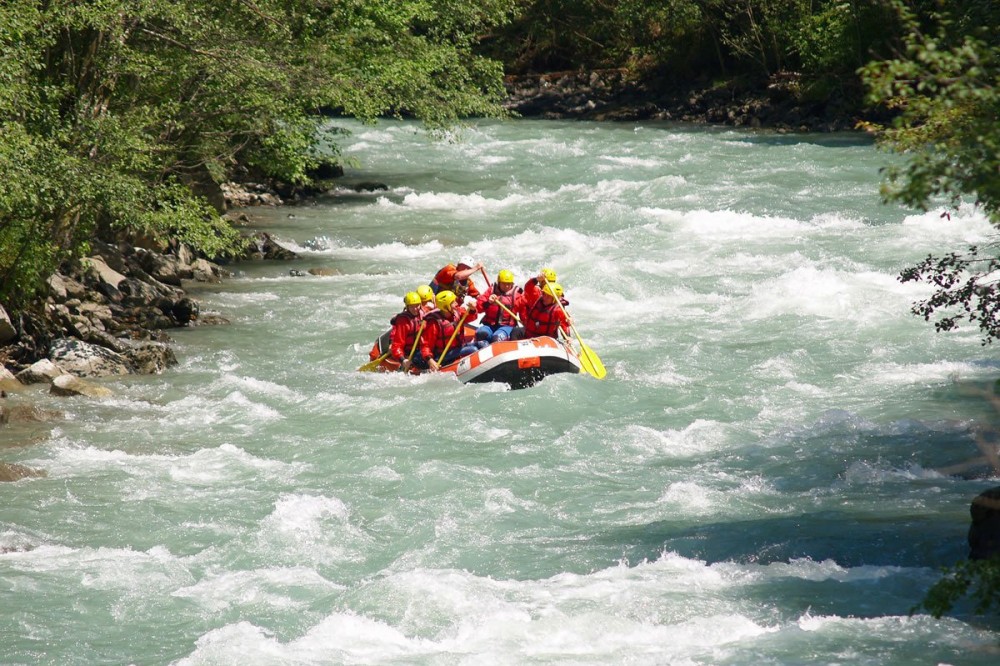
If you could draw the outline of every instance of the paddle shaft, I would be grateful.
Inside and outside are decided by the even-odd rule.
[[[422,321],[416,335],[415,340],[412,347],[410,352],[406,360],[412,362],[412,360],[418,347],[419,341],[424,330],[426,325],[426,321]],[[402,363],[399,368],[402,369]]]
[[[461,318],[455,327],[455,329],[439,358],[437,362],[439,366],[442,364],[444,358],[462,327],[466,318],[471,311],[467,310],[466,311]]]

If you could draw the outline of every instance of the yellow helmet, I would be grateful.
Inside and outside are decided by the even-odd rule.
[[[433,291],[430,286],[426,285],[420,285],[416,290],[416,292],[420,298],[422,302],[426,302],[433,301],[435,296]]]
[[[557,274],[553,269],[549,268],[542,268],[540,272],[544,277],[547,282],[555,282],[557,279]]]
[[[563,289],[559,283],[553,282],[547,282],[542,291],[547,294],[556,298],[561,298],[563,294]]]
[[[415,292],[407,292],[404,297],[404,303],[406,306],[419,305],[422,303],[421,298],[419,294]]]
[[[436,297],[436,304],[438,308],[446,312],[450,312],[452,304],[457,300],[454,292],[447,290],[443,290],[438,293]]]
[[[501,283],[512,284],[514,281],[514,274],[509,270],[505,269],[499,271],[498,276],[498,282]]]

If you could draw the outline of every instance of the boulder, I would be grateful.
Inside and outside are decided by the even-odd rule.
[[[16,379],[23,384],[51,383],[57,377],[67,373],[49,359],[41,359],[20,372],[16,375]]]
[[[169,367],[177,364],[177,359],[172,349],[167,344],[152,342],[134,342],[124,349],[123,356],[130,361],[135,371],[140,374],[157,374]]]
[[[109,286],[117,289],[119,283],[127,278],[126,276],[114,270],[99,255],[81,260],[84,266],[95,273],[100,282]]]
[[[106,387],[101,386],[88,382],[73,375],[61,375],[53,380],[50,390],[51,395],[63,396],[67,397],[80,395],[88,397],[101,398],[110,397],[114,395],[112,391]]]
[[[972,520],[968,535],[970,549],[969,560],[984,560],[1000,554],[1000,486],[984,491],[973,499],[970,509]]]
[[[0,364],[0,390],[5,391],[15,390],[24,387],[21,383],[10,370]]]
[[[55,363],[64,370],[79,377],[93,377],[132,374],[132,366],[124,356],[104,347],[69,338],[60,338],[52,342],[49,351],[49,359]]]
[[[190,268],[183,266],[179,258],[174,255],[156,253],[140,249],[136,251],[139,263],[143,270],[155,279],[165,284],[180,287],[182,279],[191,279],[192,273]]]
[[[12,340],[17,336],[17,331],[14,327],[5,309],[0,304],[0,345],[6,344]]]

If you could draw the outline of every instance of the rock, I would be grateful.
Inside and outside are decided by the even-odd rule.
[[[194,324],[199,326],[218,325],[228,325],[232,323],[227,319],[216,313],[202,313]]]
[[[126,346],[122,355],[130,361],[136,373],[143,374],[158,374],[169,367],[177,365],[178,361],[172,349],[167,344],[152,342],[136,342]]]
[[[19,404],[6,406],[0,403],[0,424],[43,422],[48,421],[61,416],[58,412],[50,410],[43,410],[33,405]]]
[[[197,302],[189,298],[183,298],[171,307],[170,314],[177,322],[181,326],[187,325],[188,323],[197,319],[200,312],[200,307]]]
[[[12,463],[4,463],[0,462],[0,482],[13,482],[23,478],[36,477],[44,477],[48,474],[43,470],[38,470],[21,465]]]
[[[341,275],[341,271],[331,268],[308,268],[308,273],[315,276],[334,276]]]
[[[222,269],[205,259],[199,258],[194,261],[191,266],[193,279],[200,282],[219,283],[223,275]]]
[[[363,192],[386,191],[389,189],[387,185],[381,182],[369,181],[363,181],[365,182],[360,182],[354,185],[354,190],[357,192]]]
[[[184,266],[178,257],[173,255],[156,253],[143,250],[137,250],[137,257],[140,265],[145,272],[160,282],[177,287],[181,287],[181,279],[192,279],[192,270]]]
[[[49,359],[55,363],[64,370],[79,377],[93,377],[132,374],[132,367],[128,360],[120,354],[100,346],[69,338],[60,338],[52,342],[49,351]]]
[[[17,335],[17,331],[14,327],[5,309],[0,304],[0,346],[14,339]]]
[[[86,269],[94,271],[101,282],[117,289],[119,283],[127,278],[126,276],[114,270],[99,256],[95,256],[81,260]]]
[[[56,273],[48,278],[47,283],[49,290],[49,295],[57,302],[65,302],[69,297],[65,280],[62,276]]]
[[[0,364],[0,390],[5,391],[17,390],[24,387],[21,383],[10,370]]]
[[[113,392],[108,388],[91,383],[72,375],[67,374],[55,378],[50,389],[50,393],[54,395],[66,397],[80,395],[88,397],[101,398],[114,396]]]
[[[20,383],[25,384],[50,383],[57,377],[66,374],[64,370],[48,359],[41,359],[28,367],[17,374],[16,378]]]
[[[970,549],[969,560],[984,560],[1000,554],[1000,486],[982,492],[973,500],[970,509],[972,520],[968,535]]]

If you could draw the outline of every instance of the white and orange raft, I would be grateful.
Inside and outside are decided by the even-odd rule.
[[[453,373],[462,383],[484,383],[493,382],[506,383],[513,389],[525,388],[533,385],[549,375],[560,373],[582,373],[581,362],[571,346],[548,336],[534,338],[496,342],[441,368],[441,373]],[[386,332],[375,343],[370,354],[374,360],[389,350],[389,336]],[[391,372],[399,371],[399,362],[386,358],[377,367],[378,371]]]

